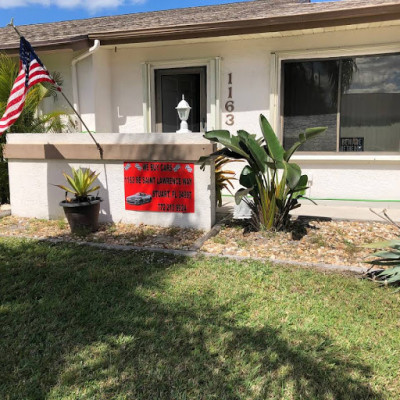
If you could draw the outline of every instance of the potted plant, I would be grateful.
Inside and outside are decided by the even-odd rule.
[[[90,231],[94,232],[98,230],[98,219],[99,215],[101,198],[97,196],[90,196],[90,194],[101,188],[99,185],[94,186],[94,183],[99,175],[89,169],[83,168],[76,169],[72,168],[72,177],[63,172],[63,174],[70,187],[62,185],[54,185],[66,191],[66,196],[64,200],[59,203],[63,208],[67,219],[71,229],[72,233],[79,233],[83,231]],[[68,197],[68,193],[72,193],[75,197],[71,198]]]

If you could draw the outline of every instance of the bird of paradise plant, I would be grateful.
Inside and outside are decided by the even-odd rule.
[[[260,138],[243,130],[237,131],[237,135],[231,135],[229,131],[223,130],[217,130],[206,132],[204,136],[208,140],[222,144],[225,147],[200,160],[204,163],[211,156],[224,156],[234,160],[243,160],[247,162],[241,173],[239,181],[242,186],[235,194],[235,200],[238,205],[243,200],[249,205],[253,212],[253,220],[256,227],[268,230],[275,229],[279,230],[287,227],[290,220],[290,211],[300,206],[298,199],[304,196],[308,181],[307,175],[302,175],[300,166],[290,160],[295,151],[307,141],[324,132],[327,128],[323,127],[311,128],[300,134],[297,142],[288,150],[284,149],[268,121],[262,114],[259,119],[263,136]]]

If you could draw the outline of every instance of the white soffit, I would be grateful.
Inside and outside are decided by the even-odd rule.
[[[397,26],[400,26],[400,20],[395,20],[393,21],[387,21],[359,24],[345,25],[333,27],[328,27],[308,29],[274,32],[270,32],[254,34],[249,34],[229,36],[223,36],[206,38],[186,39],[163,41],[137,43],[133,43],[113,45],[106,45],[101,47],[113,49],[116,47],[121,48],[143,47],[144,48],[150,47],[171,46],[179,44],[208,43],[206,42],[220,42],[267,38],[278,38],[309,35],[342,31],[368,29],[374,29]]]

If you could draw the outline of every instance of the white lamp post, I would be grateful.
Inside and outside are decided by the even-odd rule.
[[[177,111],[180,119],[181,120],[180,129],[175,132],[180,133],[190,133],[192,132],[188,129],[188,125],[187,120],[188,120],[191,108],[189,104],[185,101],[184,95],[182,95],[182,100],[181,100],[176,108]]]

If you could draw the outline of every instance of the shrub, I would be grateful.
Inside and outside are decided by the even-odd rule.
[[[325,131],[327,128],[312,128],[299,135],[299,140],[289,149],[285,151],[266,118],[261,114],[260,121],[263,138],[259,138],[243,130],[239,130],[236,135],[231,135],[229,131],[217,130],[207,132],[204,136],[208,140],[222,144],[225,147],[207,157],[203,157],[199,160],[204,162],[210,157],[222,155],[231,159],[242,160],[248,163],[242,170],[239,181],[242,186],[235,194],[235,200],[238,205],[243,200],[250,206],[253,216],[253,224],[256,229],[263,228],[267,230],[275,229],[279,230],[287,228],[290,220],[290,211],[300,206],[298,199],[304,196],[308,181],[307,175],[302,175],[301,169],[297,164],[290,162],[290,158],[298,148],[308,140]]]

